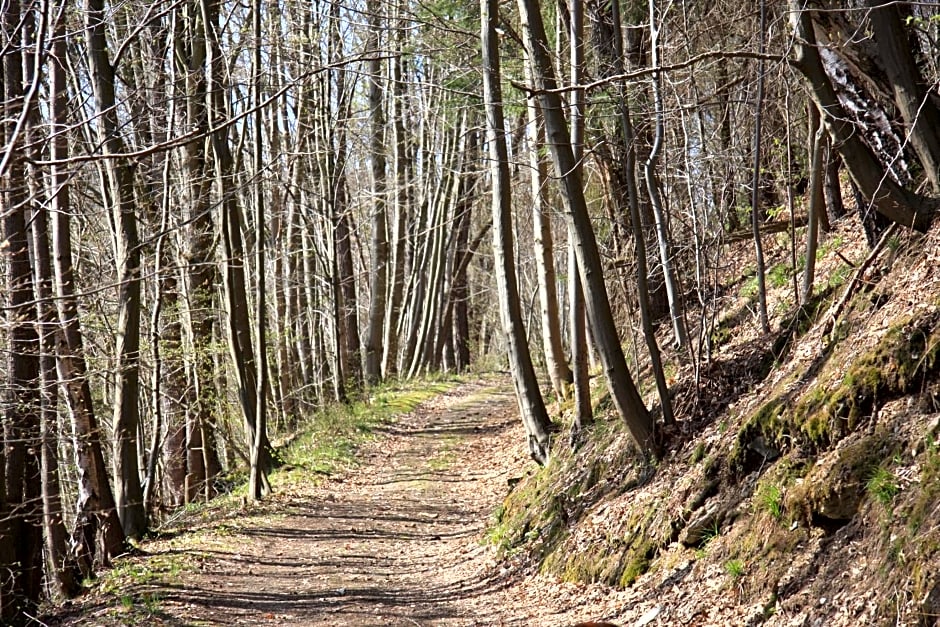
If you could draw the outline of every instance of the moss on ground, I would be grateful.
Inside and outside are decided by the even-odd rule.
[[[940,316],[933,311],[892,326],[874,346],[852,362],[836,387],[827,387],[822,376],[818,383],[794,398],[781,394],[764,403],[743,423],[730,459],[732,467],[743,470],[747,465],[748,451],[753,449],[758,438],[765,440],[761,444],[783,449],[806,444],[815,450],[833,445],[870,417],[875,409],[886,401],[914,391],[938,370],[940,351]]]

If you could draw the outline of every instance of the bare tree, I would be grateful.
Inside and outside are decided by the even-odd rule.
[[[499,17],[497,0],[481,0],[481,34],[484,73],[483,78],[492,187],[493,241],[501,319],[507,343],[509,360],[521,413],[526,430],[530,453],[539,464],[547,463],[550,452],[549,432],[551,424],[538,385],[528,348],[522,318],[513,259],[513,241],[511,221],[511,196],[508,152],[506,147],[500,76],[499,45],[497,31]]]
[[[267,407],[268,375],[266,330],[265,259],[265,210],[262,173],[264,169],[262,105],[262,0],[255,0],[252,7],[253,51],[252,61],[253,69],[252,92],[254,104],[253,120],[254,128],[253,160],[255,179],[253,189],[253,199],[255,207],[256,286],[255,303],[256,308],[255,325],[257,368],[255,427],[250,444],[250,473],[248,491],[250,499],[258,500],[269,493],[271,488],[267,477],[271,464],[267,458]]]
[[[547,141],[551,149],[556,176],[561,184],[569,235],[574,240],[580,277],[585,291],[586,311],[615,405],[640,448],[647,451],[653,448],[653,421],[641,398],[629,371],[611,311],[599,253],[584,194],[582,181],[572,150],[565,117],[547,50],[545,30],[537,0],[519,0],[519,8],[528,57],[534,65],[533,75],[545,123]]]
[[[114,436],[116,445],[115,466],[115,501],[125,535],[132,538],[141,536],[147,528],[142,486],[138,469],[137,432],[140,420],[139,399],[140,321],[141,305],[140,246],[137,225],[137,209],[134,196],[134,177],[131,165],[126,158],[117,157],[126,151],[120,135],[115,92],[115,69],[111,63],[105,29],[105,5],[103,0],[86,0],[85,11],[88,64],[94,91],[98,135],[103,154],[110,157],[105,161],[108,189],[106,194],[112,205],[117,268],[119,284],[119,309],[115,337],[116,370],[114,412]]]
[[[389,240],[388,236],[385,127],[382,60],[380,47],[383,28],[382,4],[376,0],[368,0],[366,11],[369,17],[368,62],[368,88],[370,152],[372,187],[372,225],[371,296],[365,344],[364,374],[367,383],[375,385],[381,377],[382,350],[381,343],[385,324],[389,270]]]
[[[23,67],[36,17],[32,10],[23,11],[19,0],[5,4],[2,15],[3,45],[2,105],[3,109],[2,134],[5,147],[0,168],[3,250],[5,274],[4,312],[6,357],[0,414],[2,418],[3,467],[0,474],[0,621],[22,623],[26,614],[33,614],[41,599],[43,566],[42,513],[40,462],[40,382],[39,337],[34,322],[34,286],[28,240],[27,217],[37,199],[30,194],[24,148],[33,116],[29,111],[35,104],[35,88],[24,89],[26,79],[38,80],[38,74],[31,77],[24,75]]]

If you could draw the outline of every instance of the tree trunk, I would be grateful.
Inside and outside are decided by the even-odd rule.
[[[924,173],[934,192],[940,192],[940,110],[924,88],[925,82],[917,66],[899,8],[895,3],[887,3],[882,0],[868,0],[867,5],[872,8],[870,19],[879,55],[894,92],[894,99],[909,134],[911,144],[923,167]]]
[[[570,343],[571,347],[571,376],[575,413],[572,431],[573,439],[585,427],[594,421],[589,376],[589,354],[586,322],[585,299],[578,269],[574,238],[569,236],[567,246]],[[573,88],[570,105],[571,115],[570,140],[579,169],[583,175],[585,96],[584,90],[576,88],[583,83],[584,65],[584,44],[583,39],[584,5],[582,0],[569,0],[569,32],[570,82]]]
[[[225,122],[226,110],[222,80],[223,62],[217,35],[217,0],[202,0],[203,20],[208,48],[211,54],[207,64],[207,107],[210,128],[217,128],[210,137],[215,158],[216,183],[220,196],[220,225],[223,255],[223,285],[227,312],[229,350],[236,376],[240,402],[247,432],[247,442],[254,442],[258,430],[262,441],[260,464],[266,470],[271,467],[271,447],[265,432],[257,428],[257,366],[252,344],[245,264],[246,256],[242,239],[242,213],[235,195],[234,174],[235,162],[229,146]]]
[[[678,283],[673,269],[666,216],[662,201],[657,171],[657,165],[665,134],[664,107],[659,74],[654,72],[652,80],[655,111],[655,131],[653,144],[644,167],[646,184],[653,213],[661,266],[673,328],[676,348],[682,349],[688,346],[688,339],[684,319],[684,314],[680,296],[681,287]],[[655,69],[659,64],[659,27],[656,19],[655,0],[649,0],[649,4],[651,63]]]
[[[138,238],[133,173],[130,165],[125,158],[109,158],[105,163],[115,231],[115,255],[119,285],[115,356],[116,371],[114,392],[115,494],[116,505],[125,535],[136,539],[146,531],[147,523],[143,500],[143,493],[138,467],[137,433],[140,420],[139,405],[140,312],[141,304],[140,243]],[[124,145],[120,138],[115,96],[115,70],[110,61],[105,31],[104,0],[86,0],[85,9],[88,62],[94,91],[99,141],[105,154],[116,155],[124,153]]]
[[[19,0],[12,0],[4,6],[2,19],[4,38],[2,93],[3,120],[0,125],[5,146],[3,162],[5,168],[0,171],[0,212],[2,218],[3,255],[6,278],[3,299],[5,366],[0,412],[4,453],[3,486],[0,491],[0,565],[0,622],[24,623],[26,615],[35,615],[42,593],[43,561],[41,480],[40,469],[40,382],[39,337],[35,326],[34,287],[28,242],[27,214],[38,201],[29,195],[25,157],[30,134],[33,100],[24,89],[24,81],[38,80],[38,76],[24,76],[22,50],[30,46],[34,16],[30,10],[23,14]],[[12,551],[4,551],[8,541],[13,544]]]
[[[809,199],[807,204],[808,220],[804,270],[800,298],[802,304],[808,303],[812,297],[820,218],[826,211],[823,189],[823,147],[825,130],[822,126],[819,112],[815,105],[810,104],[809,116],[810,120],[809,137],[811,144],[811,159],[809,173],[810,177],[809,186]]]
[[[572,374],[564,355],[556,283],[553,236],[551,226],[551,213],[548,205],[547,182],[547,165],[541,154],[544,144],[544,135],[537,101],[533,93],[527,97],[527,140],[529,144],[529,157],[535,260],[539,299],[543,349],[546,367],[556,397],[563,398],[567,396],[566,386],[571,382]]]
[[[467,267],[474,252],[470,244],[470,229],[474,202],[469,201],[457,215],[455,229],[457,234],[455,243],[456,263],[450,295],[453,311],[453,343],[455,362],[454,366],[458,373],[465,371],[469,368],[471,361],[469,312],[468,302],[470,294]],[[479,152],[479,141],[477,133],[473,133],[468,142],[468,151],[471,161]],[[477,188],[475,182],[465,185],[465,197],[475,198],[470,190]],[[476,177],[477,173],[469,174],[464,172],[463,177]]]
[[[372,179],[372,226],[371,295],[365,346],[365,381],[372,386],[380,380],[383,351],[381,346],[386,314],[389,265],[389,247],[386,193],[387,189],[386,174],[385,119],[383,107],[382,66],[380,43],[382,31],[382,4],[376,0],[369,0],[366,10],[369,17],[369,33],[367,46],[370,57],[368,61],[369,144]]]
[[[69,158],[68,129],[69,95],[66,81],[67,49],[65,20],[60,20],[56,26],[56,34],[50,53],[50,93],[52,97],[50,108],[53,120],[50,154],[53,163],[50,168],[53,262],[57,308],[61,332],[58,338],[57,363],[59,379],[66,392],[65,396],[70,411],[78,488],[76,500],[77,513],[72,534],[72,549],[68,560],[77,566],[85,577],[92,575],[95,560],[105,565],[124,548],[124,534],[118,517],[101,447],[101,433],[95,413],[87,372],[75,289],[70,228],[72,211],[69,186],[73,174],[63,165]]]
[[[515,274],[511,217],[511,194],[509,164],[506,144],[500,80],[499,46],[496,27],[499,23],[498,0],[481,0],[481,39],[482,43],[484,96],[487,121],[487,142],[489,146],[492,182],[493,242],[501,319],[508,349],[510,366],[515,384],[520,411],[526,430],[530,453],[537,463],[544,465],[548,462],[550,451],[549,435],[551,423],[542,398],[527,345]]]
[[[826,147],[825,178],[825,190],[827,210],[830,218],[830,222],[837,220],[845,215],[844,201],[841,189],[841,182],[839,178],[839,173],[841,164],[841,160],[827,133],[824,138]]]
[[[818,108],[823,112],[825,125],[839,154],[851,177],[861,192],[873,205],[877,212],[894,222],[924,232],[930,224],[932,211],[936,205],[935,201],[908,191],[899,185],[885,170],[871,150],[859,136],[841,104],[823,66],[817,45],[812,12],[804,9],[797,0],[790,0],[791,21],[796,35],[794,42],[795,59],[794,63],[812,87],[811,94]]]
[[[757,93],[755,107],[755,121],[753,145],[753,155],[751,209],[751,223],[753,240],[755,249],[756,271],[758,290],[758,311],[761,328],[764,333],[769,333],[770,329],[768,318],[765,273],[765,264],[760,229],[760,217],[762,212],[760,203],[761,171],[761,153],[763,101],[764,87],[764,59],[758,59]],[[766,0],[760,0],[759,52],[763,54],[765,48],[766,30]]]
[[[256,369],[257,382],[256,389],[255,428],[250,444],[250,469],[248,491],[249,498],[256,501],[269,494],[271,489],[267,478],[270,468],[267,452],[267,410],[268,374],[266,329],[265,210],[262,173],[264,168],[263,144],[262,98],[262,0],[255,0],[252,7],[253,45],[253,68],[252,93],[254,108],[253,116],[254,138],[253,152],[254,172],[253,197],[255,213],[255,244],[256,250],[255,277],[256,293],[255,337],[256,343],[254,353],[258,361]]]
[[[43,522],[47,568],[51,575],[54,588],[61,597],[72,597],[80,591],[81,585],[78,569],[67,561],[68,545],[68,536],[63,519],[62,501],[60,491],[58,445],[58,384],[56,372],[56,339],[58,324],[53,297],[54,279],[49,245],[48,206],[37,207],[31,222],[32,249],[36,280],[37,325],[39,336],[40,382],[39,388],[41,405],[40,430]]]
[[[408,237],[407,223],[410,210],[410,177],[412,166],[407,145],[407,132],[405,126],[405,86],[402,67],[402,52],[406,30],[399,15],[399,26],[395,31],[395,53],[391,60],[391,76],[393,96],[391,102],[394,138],[395,198],[394,206],[395,212],[391,277],[384,337],[383,362],[383,376],[388,377],[398,374],[399,342],[399,329],[405,282],[405,266]]]
[[[653,421],[638,392],[628,369],[610,307],[600,257],[583,190],[583,185],[572,150],[561,100],[556,90],[556,83],[548,56],[545,32],[537,0],[519,0],[519,8],[523,23],[524,39],[529,57],[535,65],[534,77],[545,122],[547,140],[552,152],[556,176],[561,183],[569,234],[573,239],[576,250],[580,276],[585,292],[587,314],[615,405],[641,449],[648,451],[653,448]]]
[[[636,261],[637,296],[644,338],[650,358],[651,366],[660,399],[664,423],[668,425],[674,423],[674,415],[662,361],[661,353],[653,324],[653,318],[650,301],[649,276],[645,236],[643,232],[643,223],[640,211],[639,191],[636,180],[636,157],[634,128],[624,87],[621,82],[618,87],[619,114],[624,145],[623,179],[627,194],[627,200],[634,238]],[[615,33],[615,48],[617,55],[617,72],[623,72],[621,42],[622,23],[618,3],[613,3],[613,17]]]
[[[204,459],[205,473],[191,478],[190,487],[197,481],[204,481],[204,497],[208,499],[214,496],[213,480],[220,470],[214,437],[201,437],[202,431],[214,424],[214,401],[218,401],[218,392],[213,393],[214,364],[212,343],[215,332],[216,319],[213,313],[216,308],[215,291],[220,279],[215,254],[217,247],[212,217],[211,188],[213,179],[208,165],[207,143],[199,138],[184,145],[181,163],[187,191],[185,253],[184,262],[188,288],[186,318],[192,343],[192,376],[194,387],[185,424],[174,424],[173,431],[168,432],[168,445],[186,456],[175,462],[177,473],[172,483],[180,494],[184,493],[187,473],[193,475],[199,465],[188,462],[198,456]],[[177,74],[183,78],[186,101],[185,117],[191,127],[201,133],[209,133],[208,101],[207,97],[208,45],[206,37],[206,24],[215,24],[215,14],[204,14],[203,9],[214,11],[218,8],[214,2],[205,7],[197,0],[191,0],[182,6],[178,20],[182,31],[176,39],[177,53],[174,57],[177,64]],[[197,438],[186,437],[185,433],[201,435]]]

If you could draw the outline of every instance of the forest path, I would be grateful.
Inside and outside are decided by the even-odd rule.
[[[504,440],[519,431],[515,400],[505,380],[460,385],[379,429],[378,438],[361,450],[360,467],[316,486],[279,496],[285,506],[259,520],[243,521],[222,544],[228,547],[203,555],[200,571],[184,578],[185,584],[162,599],[163,610],[176,606],[187,622],[217,624],[404,625],[485,624],[501,620],[483,616],[463,602],[490,593],[495,583],[487,578],[490,550],[480,544],[480,535],[494,507],[507,489],[508,460],[500,464],[499,458],[511,443]]]
[[[155,624],[214,625],[475,625],[534,624],[514,601],[509,579],[498,574],[492,550],[480,541],[492,511],[508,491],[507,479],[522,473],[531,463],[525,459],[522,430],[512,389],[506,377],[461,384],[378,429],[378,437],[360,451],[358,468],[318,483],[306,482],[278,490],[263,504],[215,526],[144,546],[151,560],[185,554],[186,568],[162,584],[147,583],[146,591],[134,590],[134,599],[154,599],[149,619]],[[93,617],[85,610],[86,624],[110,624],[103,611]]]

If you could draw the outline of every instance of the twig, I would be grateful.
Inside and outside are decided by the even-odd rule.
[[[897,230],[898,225],[895,223],[889,227],[864,261],[856,270],[852,278],[839,301],[828,316],[823,329],[823,337],[828,337],[832,332],[838,319],[840,318],[848,302],[857,290],[861,282],[861,278],[867,270],[876,260],[887,243],[894,235]]]

